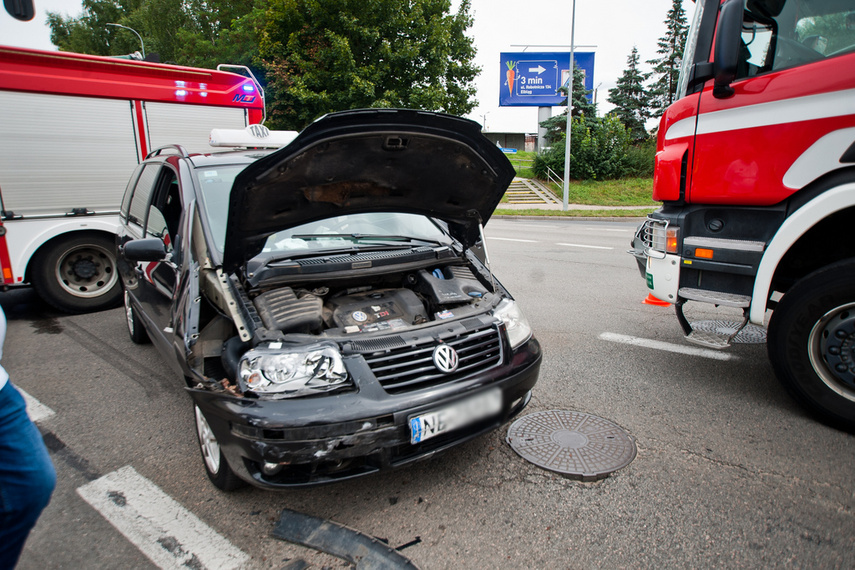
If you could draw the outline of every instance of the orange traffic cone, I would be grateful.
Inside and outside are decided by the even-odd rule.
[[[648,294],[647,298],[643,299],[643,304],[651,305],[656,306],[669,306],[671,303],[662,300],[655,297],[651,294]]]

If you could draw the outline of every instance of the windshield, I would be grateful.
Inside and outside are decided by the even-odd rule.
[[[262,253],[282,253],[330,249],[338,249],[359,246],[409,244],[415,241],[419,242],[449,244],[452,240],[432,220],[422,215],[388,212],[367,213],[343,215],[301,225],[271,235],[267,240]]]
[[[676,94],[676,98],[679,99],[685,96],[687,91],[689,76],[694,63],[696,47],[700,28],[700,24],[705,6],[705,0],[697,0],[694,14],[692,22],[688,31],[681,66]]]

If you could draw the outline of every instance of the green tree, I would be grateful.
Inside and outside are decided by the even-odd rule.
[[[651,117],[650,104],[651,97],[644,85],[650,74],[642,73],[639,68],[639,55],[635,45],[627,59],[627,67],[622,75],[618,80],[615,88],[610,89],[608,99],[616,107],[609,113],[614,115],[629,129],[633,141],[639,142],[645,140],[648,136],[644,123]]]
[[[688,29],[685,11],[682,6],[682,0],[672,0],[672,6],[667,14],[665,22],[666,28],[666,34],[658,40],[657,58],[646,62],[653,65],[652,76],[654,80],[650,88],[652,116],[660,117],[664,111],[675,99],[676,91]]]
[[[107,25],[107,23],[122,23],[141,5],[141,0],[132,0],[123,3],[116,0],[82,0],[83,14],[76,18],[67,18],[58,13],[48,12],[47,21],[51,31],[50,41],[62,50],[97,55],[121,55],[140,50],[139,40],[131,32]]]
[[[51,29],[51,41],[62,50],[99,55],[121,55],[141,50],[139,39],[130,31],[106,24],[115,23],[131,28],[139,33],[144,41],[147,54],[157,53],[161,61],[201,67],[215,67],[217,63],[251,63],[257,51],[257,38],[254,31],[257,21],[251,18],[257,14],[254,0],[83,0],[83,13],[75,18],[65,17],[58,13],[48,13],[48,23]],[[260,5],[266,4],[266,0],[257,0]]]
[[[615,115],[608,115],[603,118],[599,118],[589,121],[582,117],[572,118],[571,155],[569,178],[579,180],[591,180],[616,179],[635,173],[629,154],[631,147],[631,134]],[[541,178],[546,178],[547,166],[559,175],[563,177],[566,140],[559,140],[547,151],[536,156],[533,165],[534,174]]]
[[[265,15],[265,25],[261,33],[260,56],[267,74],[272,102],[269,115],[275,127],[300,129],[318,117],[332,111],[370,107],[403,107],[441,111],[461,115],[468,113],[475,106],[473,81],[480,69],[472,63],[475,53],[472,39],[464,34],[472,23],[469,0],[462,0],[456,14],[450,14],[450,0],[271,0]]]
[[[572,118],[581,117],[589,124],[596,120],[596,106],[589,99],[592,90],[586,90],[584,83],[585,75],[582,69],[574,66],[572,93],[573,97]],[[566,138],[566,125],[567,109],[562,113],[541,122],[540,126],[546,130],[545,140],[550,143]],[[564,99],[563,106],[567,106],[567,98]],[[562,92],[566,93],[566,89],[562,88]]]

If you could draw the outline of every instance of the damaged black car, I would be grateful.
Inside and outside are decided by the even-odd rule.
[[[185,383],[193,401],[200,447],[208,477],[219,489],[232,490],[247,482],[263,488],[288,488],[343,480],[419,461],[501,426],[525,408],[538,377],[542,351],[517,303],[491,272],[483,241],[483,228],[515,174],[505,155],[482,135],[476,122],[441,114],[403,110],[361,110],[331,114],[317,120],[279,150],[263,150],[276,135],[257,125],[249,128],[253,149],[190,155],[178,145],[153,151],[134,173],[123,201],[118,245],[129,333],[134,343],[151,342]],[[227,131],[211,137],[228,146]]]

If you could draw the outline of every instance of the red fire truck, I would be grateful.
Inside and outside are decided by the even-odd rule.
[[[675,304],[677,315],[689,341],[717,348],[726,347],[747,323],[767,327],[768,354],[776,374],[791,394],[824,421],[849,429],[855,428],[855,241],[849,232],[855,225],[855,3],[849,0],[696,0],[695,16],[690,27],[678,89],[678,100],[667,109],[659,125],[653,197],[664,204],[640,228],[632,247],[653,296]],[[743,325],[725,333],[694,331],[682,311],[688,301],[743,309]]]
[[[181,144],[189,152],[209,152],[208,139],[212,128],[240,129],[264,121],[263,91],[253,78],[228,72],[61,52],[52,52],[0,46],[0,269],[0,288],[32,284],[43,299],[60,309],[71,312],[91,311],[117,305],[121,300],[121,284],[116,267],[115,240],[121,198],[131,172],[151,150],[167,144]]]

